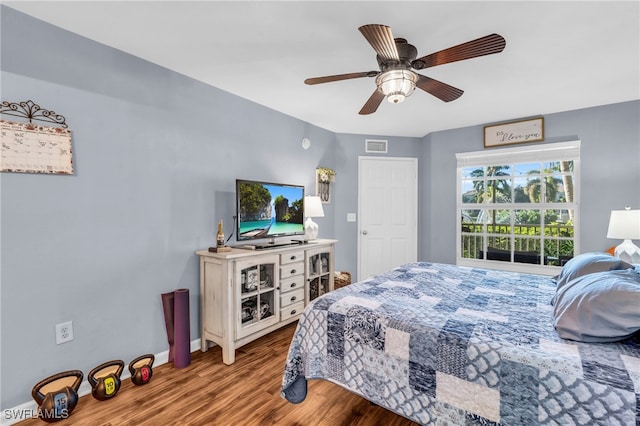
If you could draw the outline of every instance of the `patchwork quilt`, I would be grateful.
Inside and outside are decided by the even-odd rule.
[[[282,383],[281,395],[295,404],[305,399],[308,379],[326,379],[419,424],[481,425],[640,425],[640,335],[615,343],[581,343],[559,338],[554,328],[551,301],[556,287],[549,277],[431,263],[418,262],[406,265],[364,281],[338,289],[312,301],[303,312],[290,346]]]

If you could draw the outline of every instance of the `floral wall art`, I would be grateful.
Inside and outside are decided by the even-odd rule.
[[[322,202],[323,203],[327,204],[331,202],[331,183],[335,182],[335,178],[336,174],[335,170],[327,167],[318,167],[316,170],[316,195],[319,196]]]

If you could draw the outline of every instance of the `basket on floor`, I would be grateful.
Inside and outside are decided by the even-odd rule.
[[[343,287],[347,285],[351,284],[351,274],[348,272],[336,272],[336,275],[334,279],[334,287],[335,289]]]

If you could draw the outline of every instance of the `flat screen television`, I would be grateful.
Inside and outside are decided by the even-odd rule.
[[[275,237],[301,236],[305,234],[304,225],[304,186],[280,183],[236,179],[236,212],[237,220],[236,239],[240,241],[263,239],[271,239],[270,244],[275,244]]]

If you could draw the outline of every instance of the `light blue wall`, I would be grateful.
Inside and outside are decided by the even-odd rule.
[[[121,358],[127,362],[141,354],[162,352],[168,347],[159,294],[179,288],[190,289],[191,339],[199,338],[199,266],[195,251],[214,244],[216,220],[224,218],[227,235],[231,232],[236,178],[257,179],[300,184],[314,190],[315,169],[321,162],[330,166],[334,163],[335,134],[62,30],[1,6],[2,101],[32,100],[65,116],[72,134],[76,173],[72,176],[1,173],[1,264],[1,408],[8,408],[30,400],[30,388],[43,377],[68,369],[87,371],[105,361]],[[73,320],[75,338],[71,343],[55,346],[54,324]],[[325,218],[318,219],[322,236],[334,236],[332,205],[328,205]],[[304,135],[314,141],[310,149],[303,150],[300,143]]]
[[[418,138],[366,135],[336,134],[335,157],[336,182],[332,189],[336,202],[334,203],[335,237],[340,241],[336,248],[336,266],[338,270],[344,270],[350,272],[353,280],[357,280],[357,243],[358,235],[357,222],[347,222],[347,213],[358,213],[358,158],[362,156],[379,156],[419,158],[421,154],[421,142]],[[384,154],[373,154],[365,152],[365,139],[388,140],[388,152]],[[417,165],[420,167],[420,158]],[[321,227],[320,233],[324,232]]]
[[[191,289],[191,339],[199,337],[199,269],[194,251],[213,244],[216,220],[225,219],[227,235],[231,231],[236,177],[298,183],[314,191],[314,169],[319,165],[334,167],[338,171],[331,204],[325,205],[325,218],[318,218],[320,237],[337,238],[336,269],[356,272],[357,224],[346,222],[346,213],[357,212],[357,166],[367,138],[389,140],[389,156],[419,157],[420,181],[419,259],[451,262],[455,261],[455,152],[482,150],[482,126],[438,132],[419,139],[368,135],[335,134],[67,32],[1,6],[1,100],[18,101],[30,99],[65,116],[73,133],[75,176],[53,176],[0,173],[1,207],[1,322],[0,407],[8,408],[30,400],[30,388],[43,377],[68,369],[89,370],[105,360],[122,359],[127,362],[140,354],[163,352],[167,347],[159,294],[178,288]],[[638,111],[639,101],[545,116],[546,132],[551,141],[578,136],[583,142],[583,251],[614,244],[603,237],[611,207],[640,206]],[[71,343],[55,346],[54,324],[72,319],[76,338]],[[303,150],[299,143],[305,135],[313,141],[310,150]]]
[[[623,209],[627,204],[635,209],[640,208],[640,100],[597,107],[544,115],[545,133],[545,143],[574,140],[581,139],[581,196],[580,200],[581,234],[581,252],[602,251],[621,242],[605,238],[611,209]],[[424,138],[423,161],[425,178],[422,182],[422,210],[426,214],[422,217],[425,228],[420,240],[423,258],[438,262],[455,263],[455,235],[456,218],[454,213],[456,204],[456,152],[483,151],[483,126],[469,127],[432,133]]]

